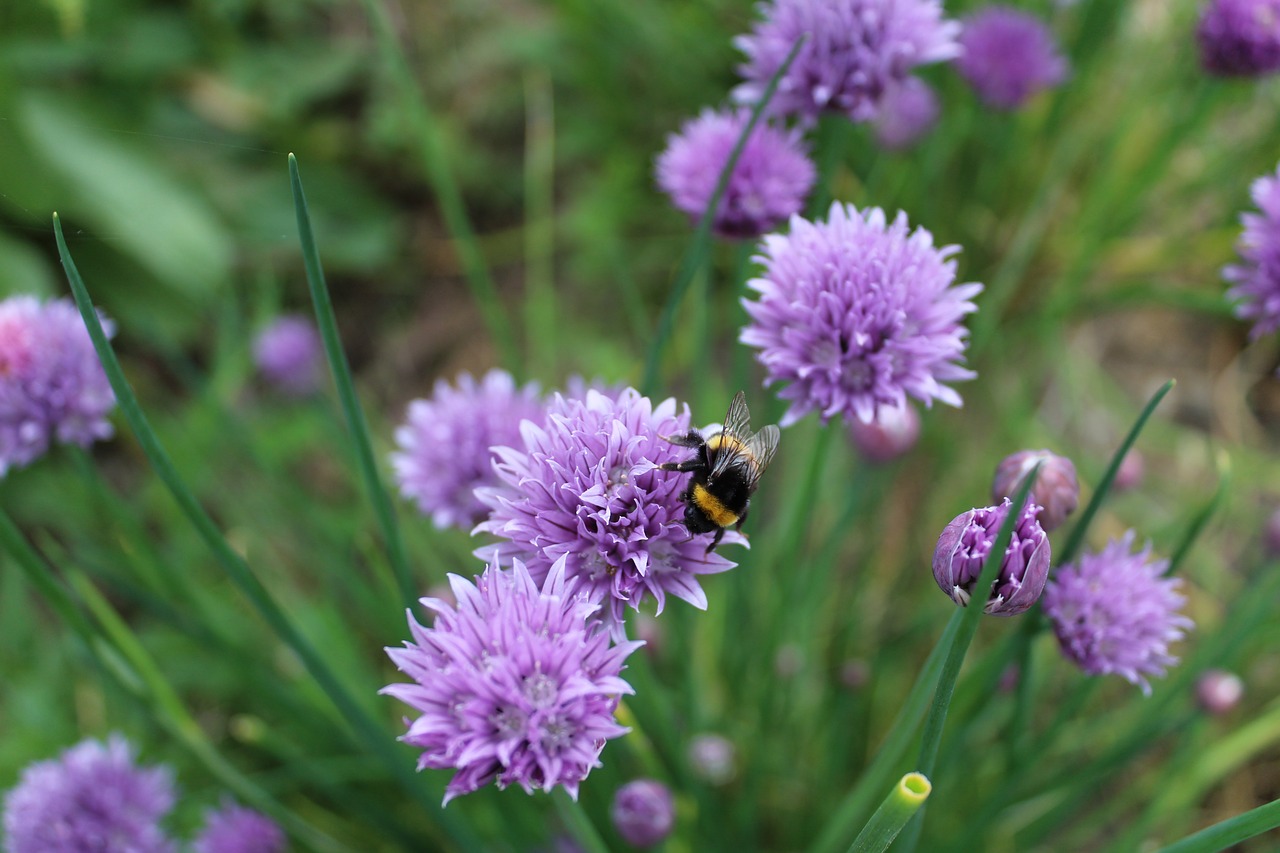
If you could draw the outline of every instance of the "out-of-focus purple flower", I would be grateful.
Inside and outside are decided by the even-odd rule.
[[[1112,484],[1113,492],[1124,492],[1132,490],[1141,485],[1145,474],[1145,461],[1143,455],[1138,450],[1131,448],[1122,460]]]
[[[1233,285],[1227,293],[1228,298],[1236,302],[1235,313],[1239,318],[1252,321],[1251,339],[1271,334],[1280,329],[1280,167],[1275,174],[1261,177],[1252,183],[1251,194],[1259,213],[1245,212],[1241,217],[1244,230],[1237,244],[1240,263],[1226,266],[1222,273],[1225,280]]]
[[[1112,540],[1100,553],[1083,555],[1075,565],[1057,568],[1044,593],[1043,608],[1051,622],[1064,655],[1090,675],[1117,674],[1151,694],[1147,676],[1162,676],[1177,659],[1168,653],[1168,645],[1182,638],[1193,622],[1178,612],[1187,599],[1176,590],[1181,580],[1162,577],[1169,561],[1152,558],[1150,543],[1139,553],[1131,553],[1135,533],[1131,529],[1120,539]]]
[[[1268,556],[1274,559],[1280,557],[1280,509],[1276,509],[1270,515],[1264,527],[1263,536],[1263,549]]]
[[[0,301],[0,477],[10,469],[25,466],[46,452],[53,441],[87,447],[95,441],[111,437],[113,430],[107,416],[115,405],[115,398],[77,307],[65,298],[42,303],[32,296],[16,296]],[[104,329],[109,337],[114,330],[110,321],[103,319]]]
[[[791,404],[780,424],[787,426],[816,410],[825,422],[834,417],[871,422],[881,407],[902,407],[909,396],[930,405],[935,400],[961,406],[960,395],[945,383],[973,378],[973,372],[961,366],[969,334],[960,321],[977,308],[971,301],[983,288],[977,283],[954,285],[957,246],[935,247],[930,233],[921,227],[911,231],[904,212],[889,223],[880,208],[864,210],[833,203],[827,220],[814,222],[793,216],[789,235],[767,234],[755,260],[764,266],[763,275],[747,282],[760,298],[742,300],[751,320],[740,333],[740,341],[759,350],[757,360],[766,368],[767,384],[787,383],[779,395]]]
[[[795,115],[803,122],[812,122],[823,112],[838,112],[857,122],[872,120],[887,89],[905,80],[918,65],[948,60],[958,55],[959,24],[944,18],[940,0],[774,0],[760,6],[763,17],[750,34],[737,37],[734,42],[747,59],[738,69],[745,81],[733,91],[739,102],[756,104],[800,37],[806,38],[791,66],[782,77],[768,108],[771,115]]]
[[[817,176],[798,130],[784,130],[762,122],[754,128],[741,153],[717,207],[712,226],[714,233],[726,238],[754,238],[779,226],[800,210]],[[673,205],[696,222],[702,217],[714,193],[720,175],[749,120],[750,111],[741,109],[716,112],[706,108],[698,117],[685,123],[678,134],[671,135],[655,166],[658,186],[671,197]]]
[[[913,404],[905,402],[899,406],[880,406],[872,420],[866,423],[855,419],[848,423],[848,431],[852,441],[862,458],[872,463],[884,463],[899,457],[911,450],[917,442],[921,427],[920,419]]]
[[[883,147],[892,150],[901,150],[911,146],[933,128],[941,112],[939,100],[932,87],[917,77],[911,76],[886,90],[874,121],[876,138]]]
[[[628,732],[613,719],[620,695],[634,692],[620,676],[625,658],[641,644],[635,641],[612,645],[595,616],[600,607],[590,601],[584,585],[567,579],[563,557],[547,572],[545,582],[539,586],[519,560],[506,572],[493,565],[473,583],[450,574],[457,610],[438,600],[424,597],[422,604],[436,613],[434,627],[425,628],[410,616],[411,644],[386,650],[399,669],[414,681],[391,685],[381,690],[419,711],[401,740],[422,749],[418,768],[457,768],[445,792],[444,803],[495,780],[500,788],[517,783],[530,793],[560,785],[576,799],[579,784],[596,765],[606,740]]]
[[[1196,696],[1199,706],[1208,713],[1215,715],[1224,715],[1234,709],[1244,695],[1244,684],[1240,677],[1230,672],[1219,669],[1212,669],[1204,672],[1196,682]]]
[[[225,801],[220,808],[206,812],[204,825],[193,844],[193,853],[283,853],[286,847],[286,837],[278,825],[268,817],[253,810]]]
[[[1046,532],[1057,529],[1078,506],[1079,486],[1074,464],[1068,459],[1046,450],[1025,450],[1009,455],[998,464],[993,478],[992,498],[997,501],[1014,495],[1023,481],[1037,464],[1041,465],[1036,481],[1031,490],[1031,499],[1043,507],[1038,521]]]
[[[131,746],[122,736],[114,735],[105,743],[87,739],[63,752],[58,758],[34,763],[23,770],[18,785],[4,796],[5,852],[12,853],[172,853],[177,847],[160,826],[160,821],[173,807],[176,795],[169,767],[146,768],[135,765]]]
[[[543,579],[554,563],[565,557],[567,574],[604,603],[605,621],[614,637],[621,639],[626,607],[637,608],[648,597],[655,598],[659,613],[671,594],[705,610],[707,601],[697,577],[727,570],[736,565],[715,552],[707,553],[712,533],[691,537],[684,525],[680,496],[689,475],[657,470],[662,463],[684,461],[690,453],[660,437],[688,433],[691,416],[671,398],[657,405],[631,388],[615,396],[589,391],[582,401],[554,396],[545,424],[524,423],[520,444],[496,449],[499,459],[496,469],[503,488],[478,490],[481,499],[493,510],[489,519],[476,527],[504,540],[476,551],[483,560],[521,558],[535,579]],[[724,542],[746,542],[738,533],[728,533]]]
[[[964,21],[960,41],[962,52],[957,62],[958,70],[987,105],[1004,110],[1015,109],[1039,91],[1058,85],[1067,76],[1068,64],[1060,54],[1053,35],[1046,25],[1035,16],[1009,6],[992,5],[982,8]]]
[[[299,397],[308,395],[319,389],[323,376],[323,350],[320,336],[313,323],[308,319],[299,315],[285,315],[277,318],[260,332],[254,340],[253,349],[254,361],[263,377],[273,386],[285,394]]]
[[[870,665],[865,660],[859,659],[851,659],[842,663],[840,671],[840,684],[850,690],[858,690],[865,686],[870,679],[871,673]]]
[[[1280,70],[1280,0],[1210,0],[1203,10],[1197,29],[1202,64],[1206,71],[1219,76],[1259,76]]]
[[[541,423],[545,410],[536,384],[517,387],[510,374],[494,368],[477,383],[468,373],[460,374],[454,386],[441,379],[436,382],[432,398],[414,400],[409,404],[405,423],[396,430],[395,437],[399,450],[390,457],[403,496],[416,502],[422,514],[431,516],[437,528],[452,526],[469,529],[487,517],[489,508],[476,494],[477,488],[498,486],[499,480],[493,467],[498,455],[491,448],[520,443],[520,424],[525,419]]]
[[[713,785],[723,785],[732,780],[736,774],[736,749],[731,741],[719,734],[703,734],[692,737],[688,746],[688,757],[691,767],[696,775]]]
[[[967,606],[984,563],[1012,506],[1011,501],[1006,497],[998,506],[973,509],[958,516],[946,526],[939,538],[933,560],[933,573],[938,586],[960,606]],[[1017,522],[984,608],[985,613],[998,616],[1010,616],[1023,613],[1033,605],[1044,589],[1050,566],[1050,545],[1037,517],[1042,509],[1029,499]]]
[[[636,847],[648,847],[658,844],[669,836],[675,824],[675,802],[670,790],[660,782],[648,779],[637,779],[619,788],[615,794],[611,809],[611,819],[620,836],[629,844]]]

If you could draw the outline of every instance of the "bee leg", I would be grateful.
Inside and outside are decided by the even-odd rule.
[[[681,472],[687,472],[699,469],[704,467],[703,459],[696,456],[692,458],[679,463],[673,462],[664,463],[658,466],[661,470]]]
[[[691,430],[687,433],[682,435],[668,436],[659,436],[664,440],[670,443],[680,446],[694,448],[702,446],[705,442],[701,434],[695,430]]]
[[[709,554],[718,546],[725,532],[726,528],[720,527],[717,528],[713,539],[711,543],[707,548],[705,553]]]

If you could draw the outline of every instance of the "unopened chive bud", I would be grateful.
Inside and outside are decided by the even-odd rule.
[[[996,468],[992,488],[992,498],[996,501],[1013,496],[1028,474],[1039,464],[1039,473],[1031,491],[1031,499],[1043,508],[1038,519],[1042,528],[1048,532],[1060,527],[1065,520],[1078,506],[1079,486],[1074,464],[1069,459],[1046,450],[1023,450],[1006,457]]]
[[[1199,678],[1196,685],[1196,696],[1199,706],[1205,711],[1214,715],[1222,715],[1228,713],[1238,704],[1244,693],[1244,684],[1241,678],[1233,673],[1219,669],[1212,669],[1203,673]]]
[[[1011,508],[1011,501],[1006,497],[1000,505],[973,509],[956,517],[940,534],[933,560],[934,577],[939,587],[961,606],[967,606],[984,563]],[[1051,557],[1048,539],[1037,518],[1041,508],[1029,500],[1020,515],[985,604],[985,612],[990,615],[1009,616],[1020,614],[1030,608],[1041,595],[1048,575]]]
[[[660,843],[670,835],[675,823],[675,803],[671,791],[660,782],[648,779],[637,779],[619,788],[614,797],[611,809],[611,819],[620,836],[629,844],[636,847],[649,847]]]

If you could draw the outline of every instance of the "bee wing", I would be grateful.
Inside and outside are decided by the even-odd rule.
[[[757,469],[756,475],[757,479],[771,461],[778,447],[780,436],[780,431],[777,425],[772,424],[763,428],[748,439],[746,445],[749,452],[755,457]]]
[[[743,391],[739,391],[732,400],[725,418],[722,433],[744,443],[750,434],[750,416]]]

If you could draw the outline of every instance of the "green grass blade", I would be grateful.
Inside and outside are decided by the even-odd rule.
[[[1210,521],[1223,506],[1232,487],[1232,474],[1229,455],[1221,451],[1216,458],[1216,466],[1219,478],[1217,487],[1213,495],[1196,513],[1185,527],[1184,534],[1178,545],[1172,553],[1164,576],[1169,576],[1175,573]]]
[[[1157,853],[1214,853],[1280,826],[1280,800],[1276,800],[1221,822],[1184,838],[1162,849]]]
[[[288,157],[290,179],[301,246],[307,278],[325,351],[351,435],[362,477],[385,541],[388,555],[404,607],[413,607],[419,596],[411,577],[392,502],[381,480],[369,435],[367,421],[356,393],[349,365],[343,350],[317,247],[296,159],[292,153]]]
[[[53,217],[57,249],[78,307],[121,410],[152,467],[227,576],[247,598],[270,628],[297,654],[302,663],[367,748],[381,757],[390,771],[443,829],[462,845],[474,850],[472,835],[460,821],[444,813],[439,803],[424,793],[422,785],[387,732],[356,701],[318,653],[286,615],[245,561],[233,550],[178,473],[170,457],[149,424],[105,334],[100,319],[68,249],[57,213]]]
[[[1067,542],[1059,553],[1055,555],[1054,565],[1064,565],[1072,560],[1083,543],[1088,527],[1099,510],[1109,491],[1122,462],[1140,434],[1155,409],[1176,384],[1176,380],[1170,379],[1151,397],[1113,456],[1089,503],[1081,514]]]
[[[753,109],[749,120],[738,138],[720,175],[715,189],[695,230],[692,242],[682,261],[646,356],[641,387],[642,393],[651,396],[656,393],[656,385],[662,353],[673,331],[677,312],[693,280],[709,254],[711,242],[711,227],[717,208],[740,156],[766,107],[774,94],[782,77],[790,67],[804,41],[803,37],[798,39],[785,60],[770,80],[760,100]]]
[[[445,158],[445,144],[437,120],[423,99],[420,86],[412,73],[385,9],[379,0],[361,0],[371,24],[379,54],[386,64],[401,110],[417,139],[423,170],[436,195],[445,224],[455,243],[465,274],[465,278],[505,367],[519,379],[524,365],[507,313],[498,295],[496,284],[485,260],[469,218],[461,190]]]

